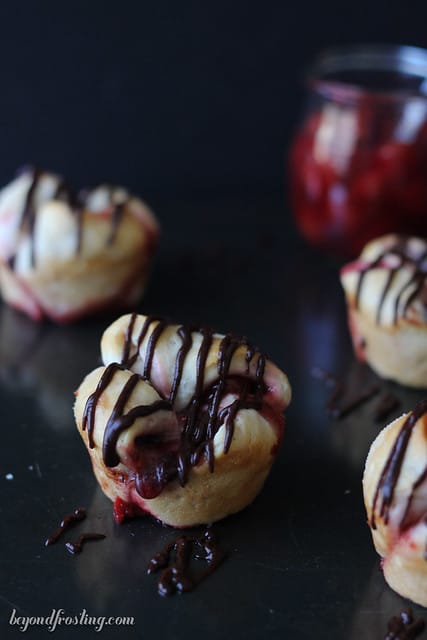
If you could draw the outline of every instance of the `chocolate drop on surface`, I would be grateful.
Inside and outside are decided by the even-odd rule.
[[[214,533],[209,528],[202,536],[198,537],[181,536],[173,542],[166,545],[164,549],[153,556],[148,565],[147,573],[151,574],[161,570],[158,582],[158,594],[164,596],[168,596],[192,590],[214,571],[219,564],[225,559],[226,553],[219,547],[217,539]],[[203,572],[195,573],[190,566],[194,560],[200,560],[206,563],[207,567]]]
[[[83,508],[76,508],[73,513],[65,515],[61,521],[59,527],[47,538],[45,542],[45,547],[56,543],[63,533],[79,522],[83,521],[86,517],[86,510]]]
[[[80,535],[78,539],[74,542],[67,542],[65,545],[67,549],[70,553],[75,554],[81,553],[83,549],[83,545],[88,541],[93,541],[105,539],[106,536],[104,534],[94,533],[88,532],[90,533],[85,533]]]
[[[388,623],[388,632],[384,638],[384,640],[414,640],[422,633],[425,628],[425,621],[421,618],[415,621],[414,622],[412,610],[408,608],[403,610],[399,615],[391,618]]]

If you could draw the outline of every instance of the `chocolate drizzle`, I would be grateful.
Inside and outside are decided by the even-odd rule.
[[[121,364],[125,367],[129,369],[133,366],[139,355],[139,350],[150,327],[152,323],[162,320],[155,316],[147,316],[143,324],[137,339],[135,353],[130,357],[130,351],[132,343],[132,338],[134,326],[137,316],[136,312],[131,315],[130,321],[125,334],[125,340]]]
[[[415,621],[414,620],[412,610],[408,608],[403,610],[398,616],[393,616],[388,623],[388,632],[384,638],[384,640],[414,640],[422,633],[425,628],[425,621],[421,618]]]
[[[111,246],[114,242],[116,238],[120,222],[122,218],[123,212],[126,204],[126,200],[117,204],[115,204],[112,215],[111,231],[107,241],[107,244]]]
[[[399,317],[405,318],[409,308],[415,298],[419,295],[426,283],[427,277],[427,250],[421,253],[419,257],[415,259],[410,255],[409,248],[410,238],[402,237],[393,245],[381,254],[374,260],[360,271],[356,289],[355,302],[356,310],[360,305],[360,300],[364,281],[367,273],[378,268],[389,268],[389,273],[381,293],[376,315],[376,322],[380,325],[384,304],[398,271],[405,265],[413,268],[414,272],[407,282],[402,285],[394,298],[393,309],[393,322],[395,326],[398,323]],[[401,301],[403,296],[412,285],[414,287],[400,312]],[[387,267],[386,261],[392,257],[396,260],[396,265],[391,267]]]
[[[150,316],[146,317],[135,341],[136,351],[131,354],[136,320],[136,314],[131,314],[126,332],[121,364],[113,363],[106,367],[95,390],[87,400],[83,416],[82,429],[87,429],[90,448],[94,447],[93,435],[97,402],[117,371],[131,368],[139,357],[142,344],[146,339],[146,348],[142,363],[142,375],[134,373],[128,380],[118,398],[105,428],[103,444],[103,459],[106,466],[113,467],[121,462],[116,450],[117,439],[122,431],[132,426],[135,419],[162,410],[172,410],[178,393],[187,356],[193,344],[193,332],[200,332],[202,339],[197,355],[195,391],[189,403],[177,416],[182,428],[180,440],[173,452],[169,449],[159,456],[153,467],[152,460],[146,461],[148,468],[135,476],[135,487],[143,498],[153,498],[161,492],[166,483],[177,477],[182,487],[186,484],[190,467],[195,466],[204,457],[208,464],[210,471],[214,472],[214,455],[213,440],[221,425],[225,425],[224,453],[228,452],[233,439],[236,415],[240,409],[260,409],[265,391],[264,376],[266,358],[247,342],[246,338],[229,334],[223,337],[218,347],[217,379],[205,389],[205,369],[208,356],[213,343],[213,332],[207,328],[195,328],[180,326],[176,331],[182,343],[176,355],[172,384],[167,397],[150,405],[135,407],[124,415],[124,408],[139,380],[151,381],[152,366],[157,345],[164,331],[171,326],[166,321]],[[240,347],[245,347],[246,375],[231,376],[230,372],[233,356]],[[229,392],[237,396],[228,406],[220,408],[222,400]],[[249,377],[250,367],[253,357],[257,357],[254,379]],[[149,335],[148,330],[156,322]]]
[[[380,501],[378,513],[387,525],[389,517],[389,512],[392,504],[395,488],[399,478],[400,472],[406,451],[414,428],[418,420],[427,413],[427,400],[422,400],[406,418],[399,432],[385,464],[374,495],[370,525],[374,529],[376,528],[375,517],[378,502]],[[409,502],[412,499],[410,495]]]
[[[30,238],[30,254],[31,266],[34,266],[35,262],[35,225],[36,215],[35,196],[39,181],[42,175],[42,170],[30,167],[25,167],[17,173],[20,175],[31,174],[31,180],[25,199],[20,216],[19,228],[21,232],[27,232]],[[16,253],[8,258],[7,262],[11,270],[15,269]]]
[[[166,327],[168,323],[164,320],[160,320],[151,333],[149,338],[145,356],[143,375],[143,380],[149,380],[150,378],[151,371],[154,354],[156,347],[158,341],[163,331]]]
[[[117,363],[111,363],[104,371],[99,381],[96,389],[87,400],[84,411],[82,421],[82,431],[87,430],[88,436],[88,440],[90,448],[94,447],[93,433],[95,424],[95,413],[97,404],[103,392],[108,386],[113,378],[116,371],[124,369],[124,366]]]
[[[88,532],[81,534],[75,542],[67,542],[65,546],[70,553],[75,554],[81,553],[83,549],[83,545],[88,541],[95,541],[105,539],[106,536],[104,534]]]
[[[73,513],[65,515],[61,521],[59,527],[47,538],[45,542],[45,547],[56,543],[59,538],[69,529],[86,518],[86,510],[83,508],[76,508]]]
[[[229,374],[233,356],[239,347],[243,345],[246,349],[247,373],[250,362],[256,350],[248,344],[245,338],[228,334],[224,336],[219,346],[217,367],[218,378],[210,388],[206,398],[204,391],[204,374],[206,362],[214,337],[211,329],[201,328],[202,340],[197,359],[196,386],[195,392],[187,408],[183,413],[184,425],[178,457],[177,473],[180,483],[183,487],[187,481],[189,468],[197,464],[203,455],[207,461],[210,471],[214,472],[214,461],[213,440],[221,424],[225,425],[224,453],[228,452],[233,438],[235,418],[240,409],[250,408],[259,409],[262,403],[262,396],[265,390],[263,379],[265,366],[265,357],[262,353],[258,355],[257,367],[255,381],[247,378],[236,381],[238,397],[228,406],[220,410],[221,401],[229,388]],[[184,359],[178,357],[174,380],[181,376]],[[188,352],[188,343],[183,341],[184,352]],[[184,331],[182,334],[187,342],[188,334]],[[248,351],[251,357],[248,362]]]
[[[132,336],[137,315],[136,313],[132,313],[125,335],[125,339],[121,363],[123,364],[128,363],[129,360],[131,344],[132,340]],[[138,353],[138,348],[136,352],[136,358]]]
[[[169,398],[169,402],[173,405],[175,401],[179,386],[181,381],[185,359],[193,343],[191,329],[183,326],[178,329],[178,334],[182,341],[182,345],[178,353],[175,365],[174,375]]]
[[[133,374],[128,380],[121,392],[114,407],[105,429],[103,443],[103,458],[106,465],[110,467],[114,467],[118,465],[120,460],[116,450],[117,440],[122,432],[132,426],[136,419],[148,416],[161,410],[170,411],[171,407],[167,401],[163,400],[159,400],[149,405],[143,405],[135,407],[126,414],[123,413],[124,407],[138,382],[141,380],[139,374]]]
[[[36,214],[35,203],[35,195],[40,178],[42,174],[39,169],[34,169],[32,173],[32,181],[29,187],[22,212],[21,216],[20,229],[24,229],[27,227],[31,240],[31,263],[34,267],[35,259],[34,234]]]
[[[31,182],[29,186],[21,213],[19,229],[30,237],[30,254],[31,266],[34,267],[36,262],[35,249],[35,228],[37,212],[36,196],[39,184],[45,172],[38,168],[26,167],[17,175],[31,174]],[[77,194],[60,178],[58,183],[49,200],[67,202],[76,219],[77,235],[76,253],[81,252],[82,239],[83,213],[87,205],[87,201],[92,191],[82,190]],[[115,194],[116,188],[112,185],[105,185],[109,195],[109,207],[112,207],[111,222],[111,230],[107,240],[107,246],[112,245],[115,241],[124,210],[131,198],[123,192],[123,196],[118,202]],[[8,264],[11,269],[15,269],[16,253],[8,259]]]
[[[177,540],[169,544],[161,551],[153,556],[149,563],[147,573],[151,574],[161,570],[158,580],[158,593],[163,596],[167,596],[192,590],[214,571],[226,556],[225,552],[219,548],[218,542],[214,533],[209,528],[203,536],[197,537],[180,536]],[[191,565],[194,560],[203,560],[207,565],[207,569],[197,574],[191,570]]]

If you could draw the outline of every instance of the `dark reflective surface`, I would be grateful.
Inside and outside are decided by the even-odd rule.
[[[17,628],[7,625],[13,608],[21,615],[43,616],[62,608],[70,616],[85,610],[92,616],[135,616],[134,627],[103,629],[104,637],[182,639],[227,637],[264,638],[384,638],[388,619],[408,604],[385,585],[365,520],[360,477],[370,443],[383,425],[374,422],[375,398],[341,421],[330,421],[324,408],[330,391],[309,373],[316,364],[340,375],[354,393],[377,378],[353,359],[346,325],[344,303],[337,276],[337,265],[304,247],[289,228],[279,200],[235,201],[152,203],[165,220],[163,241],[141,311],[163,314],[179,322],[204,322],[219,330],[245,333],[289,374],[294,393],[283,447],[264,490],[252,506],[215,526],[229,557],[195,592],[166,599],[157,595],[156,578],[145,574],[150,557],[180,534],[146,517],[119,526],[113,523],[111,504],[96,485],[86,452],[75,427],[72,413],[73,391],[99,360],[99,338],[112,318],[101,318],[69,327],[39,326],[5,307],[0,307],[0,393],[2,444],[0,449],[1,569],[0,609],[3,637],[23,637]],[[45,549],[44,541],[64,515],[80,505],[88,509],[88,520],[55,545]],[[104,541],[89,543],[78,557],[70,555],[62,544],[88,530],[107,534]],[[44,627],[29,629],[30,637],[93,638],[94,629],[85,626],[61,629],[50,635]],[[394,414],[410,409],[423,394],[383,383],[381,388],[397,395],[402,405]],[[422,608],[412,606],[417,617],[423,614]]]

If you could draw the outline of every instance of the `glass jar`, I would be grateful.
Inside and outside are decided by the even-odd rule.
[[[290,155],[290,176],[291,204],[298,228],[308,241],[321,249],[347,256],[356,255],[367,241],[384,233],[393,232],[427,236],[427,50],[411,47],[377,46],[358,46],[324,53],[313,66],[307,80],[309,92],[308,109],[292,145]]]

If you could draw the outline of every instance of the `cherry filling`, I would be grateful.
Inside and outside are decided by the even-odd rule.
[[[389,232],[406,233],[424,236],[427,230],[427,183],[425,179],[425,165],[427,157],[427,122],[425,112],[418,127],[402,141],[403,113],[396,112],[393,100],[384,108],[367,100],[354,105],[327,103],[305,121],[294,141],[290,156],[291,197],[297,224],[303,235],[315,246],[342,254],[356,255],[369,239]]]
[[[214,438],[221,426],[225,429],[223,453],[227,455],[233,439],[236,416],[241,409],[251,409],[260,412],[277,433],[277,440],[281,440],[284,424],[281,412],[274,405],[277,400],[275,393],[269,390],[264,381],[264,374],[266,358],[262,353],[257,356],[255,377],[249,377],[250,364],[257,351],[242,338],[227,334],[220,344],[218,359],[218,379],[204,389],[204,367],[212,339],[212,331],[205,329],[201,330],[203,337],[197,360],[196,385],[194,394],[186,408],[178,413],[173,410],[175,396],[180,383],[185,357],[191,344],[189,330],[182,327],[177,331],[183,341],[176,362],[173,384],[168,398],[164,397],[147,404],[136,405],[127,410],[128,403],[135,389],[141,382],[148,383],[156,344],[166,324],[160,321],[149,338],[143,376],[135,372],[128,377],[119,394],[105,426],[102,447],[103,461],[106,467],[115,468],[121,463],[130,470],[128,481],[133,483],[138,494],[144,499],[152,499],[159,495],[167,483],[176,478],[183,487],[187,482],[189,470],[203,461],[207,463],[210,471],[214,472]],[[95,415],[98,402],[117,372],[126,370],[129,363],[129,338],[135,317],[133,313],[127,334],[122,363],[112,362],[104,370],[93,393],[88,397],[82,417],[82,430],[87,432],[89,449],[94,448]],[[228,375],[233,354],[240,345],[246,345],[246,375]],[[115,509],[116,519],[122,521],[126,514],[119,504]],[[147,317],[138,341],[139,345],[151,319]],[[272,455],[276,452],[273,446]]]
[[[138,493],[145,499],[151,499],[157,497],[162,491],[164,487],[176,474],[178,462],[179,440],[168,438],[166,433],[164,437],[158,433],[154,435],[140,436],[135,439],[133,451],[131,455],[136,469],[135,482],[135,487]]]
[[[123,523],[125,519],[130,519],[135,517],[139,515],[143,515],[144,513],[136,504],[122,500],[120,497],[116,497],[113,507],[113,513],[115,521],[119,524]]]
[[[121,458],[133,471],[136,491],[143,499],[152,499],[158,496],[169,482],[177,478],[182,486],[186,484],[190,468],[207,461],[211,472],[214,472],[213,440],[220,427],[225,424],[224,454],[228,452],[234,433],[234,422],[239,409],[254,409],[260,412],[276,431],[280,442],[284,424],[283,416],[263,402],[262,391],[255,381],[237,376],[229,378],[219,391],[217,382],[207,389],[200,400],[193,399],[187,408],[178,414],[174,414],[178,422],[168,420],[162,429],[156,428],[155,432],[138,435]]]

